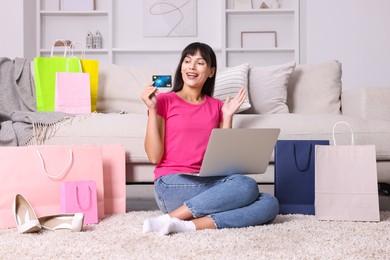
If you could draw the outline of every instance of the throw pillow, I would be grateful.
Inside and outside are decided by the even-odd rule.
[[[286,103],[287,99],[287,87],[288,81],[296,65],[295,61],[284,64],[251,68],[249,74],[249,99],[252,107],[245,113],[258,114],[290,113]]]
[[[224,68],[218,71],[216,77],[214,93],[214,97],[219,99],[224,102],[228,96],[233,98],[238,92],[241,87],[248,88],[248,77],[249,63],[245,63],[247,64],[242,64],[234,67]],[[244,102],[241,106],[237,113],[244,111],[250,108],[252,106],[249,102],[248,95]]]
[[[341,76],[342,76],[341,63],[336,60],[317,64],[298,65],[293,72],[288,84],[288,94],[287,103],[291,113],[324,114],[341,114],[341,103],[340,99],[342,87]]]
[[[168,68],[153,68],[117,65],[104,63],[99,63],[99,90],[97,108],[98,112],[112,113],[113,112],[121,112],[142,114],[146,113],[147,109],[140,97],[140,94],[148,83],[152,81],[152,75],[159,74],[174,75],[174,69]],[[160,89],[160,92],[165,92],[172,89]]]

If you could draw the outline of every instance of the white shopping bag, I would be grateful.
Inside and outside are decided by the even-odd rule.
[[[347,122],[338,122],[334,125],[333,132],[334,145],[331,146],[317,145],[315,151],[315,214],[317,219],[322,220],[368,221],[380,221],[376,160],[376,153],[374,145],[354,145],[354,138],[352,129]],[[340,123],[348,125],[351,132],[351,145],[336,145],[335,134],[335,127]]]

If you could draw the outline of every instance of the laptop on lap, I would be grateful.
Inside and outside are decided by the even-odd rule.
[[[238,173],[243,174],[255,174],[264,173],[268,166],[270,160],[278,137],[281,129],[275,128],[236,129],[225,129],[218,128],[213,129],[208,143],[201,168],[198,176],[204,177],[217,176],[224,176]]]

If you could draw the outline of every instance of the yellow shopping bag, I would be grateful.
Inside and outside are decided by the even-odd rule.
[[[91,111],[94,112],[96,111],[97,102],[98,98],[98,60],[94,60],[82,59],[81,58],[82,72],[87,73],[89,73],[90,77],[90,82],[91,102]]]

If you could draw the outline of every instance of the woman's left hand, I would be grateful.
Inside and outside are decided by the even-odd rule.
[[[241,87],[239,91],[234,98],[228,97],[226,99],[222,108],[223,115],[226,116],[233,116],[234,114],[240,107],[244,101],[247,95],[247,92],[245,87]]]

